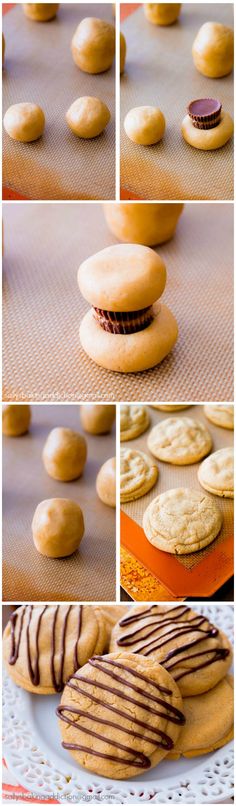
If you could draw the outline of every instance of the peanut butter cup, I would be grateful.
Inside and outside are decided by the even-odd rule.
[[[94,308],[94,314],[101,327],[108,332],[118,334],[123,334],[134,333],[143,330],[148,327],[155,316],[151,305],[138,311],[124,312],[120,312],[106,311],[98,308]]]
[[[194,126],[199,129],[211,129],[215,127],[220,123],[222,106],[220,101],[216,99],[210,98],[204,98],[202,99],[197,99],[190,102],[187,108],[187,111],[192,121]]]

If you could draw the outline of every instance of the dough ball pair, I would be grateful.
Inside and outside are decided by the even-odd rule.
[[[87,17],[80,22],[76,30],[72,39],[71,47],[73,59],[76,65],[84,72],[92,74],[96,74],[107,71],[112,65],[115,54],[115,29],[113,25],[103,20],[92,17]]]
[[[92,96],[83,96],[85,97],[80,97],[74,101],[68,110],[66,116],[66,121],[70,129],[77,137],[89,139],[99,136],[110,121],[110,113],[108,108],[104,102],[97,98]]]

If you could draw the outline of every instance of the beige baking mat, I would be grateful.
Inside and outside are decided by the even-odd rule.
[[[154,458],[159,470],[159,474],[157,482],[150,492],[138,500],[122,505],[122,510],[137,523],[142,526],[143,515],[145,510],[155,497],[168,490],[178,487],[188,487],[203,491],[196,474],[201,463],[185,466],[178,466],[163,462]],[[153,456],[147,446],[147,438],[151,428],[164,419],[175,416],[188,416],[203,423],[211,435],[213,444],[211,452],[233,445],[234,440],[232,431],[215,426],[206,419],[202,406],[192,406],[184,411],[169,413],[156,410],[149,408],[151,424],[148,430],[138,438],[128,442],[122,443],[122,447],[129,447],[146,452],[149,456]],[[233,502],[229,499],[224,499],[211,495],[205,491],[207,495],[215,501],[223,513],[223,526],[217,539],[209,546],[203,550],[190,555],[176,557],[177,561],[186,568],[190,570],[195,567],[220,544],[233,534],[234,514]]]
[[[4,17],[3,26],[6,42],[6,60],[3,72],[3,111],[4,115],[10,105],[22,101],[35,102],[43,108],[46,118],[46,128],[43,137],[35,143],[23,144],[12,141],[4,131],[3,146],[3,184],[31,199],[111,199],[115,197],[115,68],[100,75],[90,75],[83,72],[74,64],[70,49],[71,40],[76,27],[83,18],[89,16],[99,17],[113,22],[111,4],[63,3],[60,7],[57,18],[46,25],[36,23],[24,17],[20,3]],[[64,117],[72,102],[77,98],[86,95],[97,96],[106,103],[111,113],[111,121],[102,135],[91,140],[77,139],[68,128]]]
[[[110,435],[96,437],[86,434],[88,449],[88,456],[83,475],[80,479],[70,483],[60,483],[50,478],[45,471],[41,457],[43,446],[52,427],[63,426],[83,431],[79,420],[79,406],[56,406],[34,405],[32,409],[32,424],[29,434],[19,438],[3,438],[3,599],[19,601],[103,601],[115,599],[115,510],[103,504],[96,494],[95,483],[98,470],[105,460],[115,455],[115,427]],[[78,502],[83,510],[85,522],[85,533],[78,552],[65,559],[50,559],[39,554],[34,547],[31,530],[31,522],[36,506],[40,501],[52,497],[67,497]]]
[[[224,147],[217,151],[205,152],[199,151],[186,144],[181,135],[181,124],[188,102],[195,98],[212,96],[221,100],[225,110],[233,115],[233,80],[232,75],[219,79],[209,79],[201,75],[193,65],[191,50],[193,41],[201,25],[211,19],[233,27],[233,3],[209,4],[203,3],[193,4],[183,3],[179,23],[166,27],[155,26],[147,21],[141,8],[132,13],[121,26],[127,41],[127,60],[125,72],[121,79],[121,187],[144,199],[233,199],[233,149],[232,140]],[[167,127],[163,142],[147,148],[133,144],[126,136],[123,127],[124,117],[130,109],[142,105],[152,105],[160,107],[165,116]]]
[[[91,400],[151,400],[158,396],[159,400],[233,400],[233,204],[187,204],[179,222],[175,238],[158,250],[166,262],[168,273],[168,283],[162,299],[169,304],[179,323],[179,339],[174,350],[157,368],[141,373],[127,375],[109,372],[99,367],[89,359],[80,346],[79,327],[81,319],[88,306],[80,294],[77,283],[77,270],[82,260],[115,241],[107,229],[101,204],[75,204],[65,205],[13,203],[4,205],[4,231],[5,239],[3,313],[3,348],[4,400],[64,401]]]

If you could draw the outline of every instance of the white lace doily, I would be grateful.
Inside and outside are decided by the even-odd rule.
[[[8,766],[18,781],[22,785],[36,796],[45,799],[50,797],[65,803],[96,802],[119,804],[144,802],[185,804],[216,803],[233,796],[234,768],[233,743],[205,756],[172,762],[164,761],[155,768],[137,778],[127,781],[118,781],[105,779],[87,772],[76,764],[71,757],[61,746],[55,710],[60,697],[54,696],[49,697],[31,695],[14,684],[7,674],[3,675],[3,753]],[[229,605],[195,605],[194,609],[203,613],[233,640],[233,607]]]

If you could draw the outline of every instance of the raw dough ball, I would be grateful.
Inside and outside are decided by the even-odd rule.
[[[222,110],[221,113],[221,119],[219,124],[213,128],[207,130],[196,128],[189,115],[186,115],[183,120],[181,129],[183,137],[188,144],[200,150],[215,150],[224,146],[232,136],[233,132],[233,121],[230,115]]]
[[[163,114],[160,109],[152,106],[144,106],[131,109],[127,114],[124,121],[124,128],[126,133],[130,140],[137,144],[143,145],[145,146],[155,144],[161,140],[165,131],[165,119]]]
[[[59,481],[70,481],[79,478],[83,471],[87,455],[87,447],[85,438],[77,432],[67,428],[57,427],[50,432],[46,441],[43,451],[43,462],[46,470],[49,476]]]
[[[96,435],[106,434],[110,432],[116,416],[116,405],[85,404],[80,406],[80,417],[81,423],[85,431],[91,434]]]
[[[173,237],[180,214],[181,215],[184,205],[180,203],[139,203],[131,202],[123,203],[104,203],[104,210],[106,221],[111,232],[121,241],[131,243],[136,243],[148,246],[154,246],[167,241]]]
[[[95,97],[86,96],[76,99],[68,110],[66,116],[66,120],[69,127],[76,136],[87,139],[97,137],[104,130],[110,119],[110,113],[107,106],[99,99]]]
[[[233,70],[234,56],[234,35],[232,29],[220,23],[212,22],[206,22],[200,28],[193,44],[192,53],[194,64],[198,71],[205,76],[212,78],[218,78],[228,74]]]
[[[2,34],[2,66],[4,66],[5,50],[5,40],[3,32]]]
[[[43,22],[48,21],[52,19],[56,16],[59,6],[59,4],[52,4],[45,2],[47,3],[35,3],[23,4],[23,9],[26,16],[31,19],[35,21],[39,21]]]
[[[162,25],[164,26],[172,24],[176,21],[179,15],[181,7],[181,4],[174,4],[170,3],[162,4],[156,4],[144,3],[144,12],[147,19],[152,23],[156,25]]]
[[[31,142],[37,140],[43,133],[45,125],[45,117],[41,108],[35,104],[26,102],[27,103],[20,103],[10,106],[5,114],[3,122],[4,123],[4,127],[8,135],[14,140],[22,142]]]
[[[102,502],[107,505],[114,508],[116,505],[116,462],[115,458],[110,458],[103,464],[97,476],[96,483],[96,487],[97,493]]]
[[[4,404],[2,408],[2,431],[4,435],[9,436],[20,436],[28,432],[30,424],[31,418],[31,411],[30,406],[26,405],[14,404]]]
[[[120,33],[120,74],[123,74],[125,68],[126,50],[126,41],[123,33],[121,31]]]
[[[113,25],[100,19],[92,17],[87,17],[82,20],[75,31],[71,44],[72,54],[75,64],[83,71],[88,73],[95,74],[108,70],[111,66],[115,55],[115,29]]]
[[[76,551],[80,544],[84,533],[84,522],[82,510],[77,503],[68,499],[56,498],[52,498],[40,502],[35,511],[32,523],[33,541],[38,552],[48,557],[58,558],[70,555]]]

